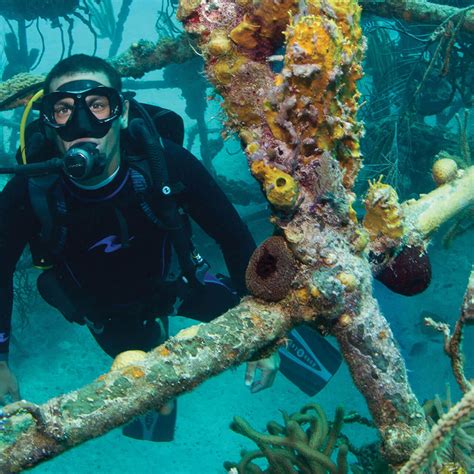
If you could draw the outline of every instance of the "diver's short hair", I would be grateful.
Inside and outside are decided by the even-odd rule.
[[[117,70],[106,61],[101,58],[84,54],[75,54],[60,61],[53,67],[46,77],[44,84],[44,89],[45,93],[49,93],[50,91],[51,82],[55,79],[62,76],[85,72],[99,72],[105,74],[109,80],[112,87],[118,91],[122,91],[122,82],[121,77]]]

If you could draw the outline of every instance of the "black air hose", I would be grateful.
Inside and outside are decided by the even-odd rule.
[[[147,155],[154,186],[159,191],[161,203],[158,203],[161,210],[159,217],[164,223],[169,232],[174,247],[183,273],[191,285],[199,284],[195,274],[196,269],[192,260],[191,256],[193,249],[185,228],[183,218],[179,213],[177,204],[172,195],[163,149],[160,138],[156,130],[152,133],[143,119],[135,118],[129,123],[128,130],[133,139],[143,144],[143,146]]]

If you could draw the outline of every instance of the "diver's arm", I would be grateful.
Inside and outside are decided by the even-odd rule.
[[[218,243],[221,249],[235,289],[242,295],[247,292],[245,282],[245,272],[249,259],[255,248],[255,243],[248,229],[227,197],[199,160],[186,150],[168,141],[165,141],[165,148],[167,152],[167,161],[171,180],[179,181],[185,186],[184,195],[187,210],[191,218],[212,238]]]
[[[31,232],[37,227],[28,198],[27,181],[24,177],[14,177],[7,184],[0,194],[0,361],[6,361],[8,357],[13,299],[13,276],[15,268]]]

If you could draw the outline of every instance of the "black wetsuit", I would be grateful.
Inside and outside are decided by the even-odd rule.
[[[70,320],[82,323],[87,322],[94,336],[105,351],[113,356],[124,350],[137,349],[148,350],[158,343],[162,336],[154,317],[163,317],[172,313],[178,297],[183,299],[178,314],[205,321],[209,321],[237,303],[240,296],[245,293],[245,268],[255,245],[250,233],[227,198],[199,161],[189,152],[170,141],[164,141],[165,153],[170,183],[182,183],[185,189],[177,195],[178,203],[195,222],[221,247],[231,280],[206,273],[205,284],[189,287],[173,280],[168,282],[172,247],[168,233],[152,222],[141,209],[131,178],[131,172],[126,160],[122,160],[120,170],[111,182],[96,191],[84,190],[65,180],[60,183],[67,211],[62,220],[65,238],[54,269],[42,273],[38,280],[38,287],[45,300],[55,306]],[[41,228],[40,222],[33,212],[29,196],[27,178],[18,176],[9,181],[0,196],[0,356],[8,353],[12,304],[12,280],[15,266],[26,244]]]

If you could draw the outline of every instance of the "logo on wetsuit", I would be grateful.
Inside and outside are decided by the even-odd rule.
[[[6,334],[8,333],[0,333],[0,343],[2,343],[6,342],[9,338],[10,337]]]
[[[112,253],[120,250],[123,246],[119,239],[118,235],[111,235],[102,239],[91,246],[88,250],[90,251],[104,244],[104,250],[103,248],[104,253]],[[130,242],[135,236],[131,236],[128,241]]]

